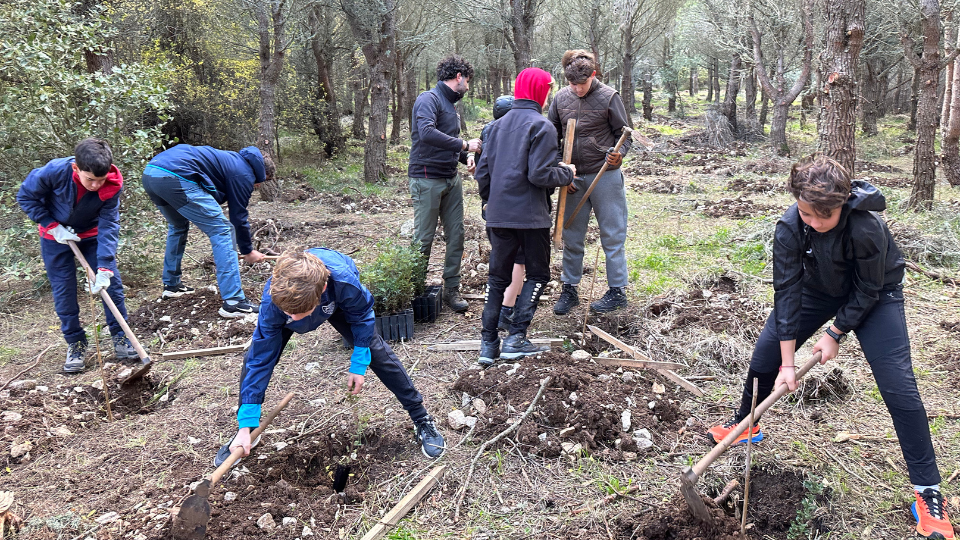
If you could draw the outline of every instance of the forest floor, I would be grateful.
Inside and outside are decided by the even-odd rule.
[[[565,339],[564,347],[521,361],[478,370],[475,352],[431,351],[436,343],[479,338],[480,301],[474,299],[465,315],[444,311],[434,323],[417,325],[413,340],[393,344],[445,436],[448,449],[438,461],[422,456],[407,414],[373,375],[357,400],[344,391],[349,354],[329,324],[310,334],[294,335],[274,373],[264,407],[269,408],[290,391],[297,396],[270,428],[263,443],[212,491],[208,538],[358,538],[438,464],[448,465],[436,488],[386,537],[397,539],[467,538],[704,539],[739,537],[746,449],[733,447],[708,468],[696,488],[714,498],[731,479],[742,485],[712,511],[718,520],[711,528],[696,525],[679,491],[679,471],[711,450],[705,428],[728,418],[736,405],[752,346],[772,305],[769,261],[773,224],[791,201],[781,187],[792,160],[773,156],[759,143],[737,143],[723,150],[704,146],[696,110],[684,119],[661,117],[638,128],[654,149],[630,153],[624,168],[629,206],[629,307],[610,314],[553,316],[554,283],[531,328],[531,336]],[[194,230],[186,249],[185,280],[198,294],[160,303],[159,266],[165,233],[159,214],[151,210],[138,216],[141,233],[119,251],[132,326],[156,362],[147,379],[129,387],[117,386],[107,338],[103,340],[114,422],[107,421],[103,388],[95,357],[86,373],[69,377],[60,372],[64,352],[49,290],[9,281],[1,289],[0,384],[17,379],[0,393],[0,490],[13,490],[24,527],[16,539],[157,539],[170,537],[170,516],[212,466],[213,455],[234,433],[241,353],[162,361],[161,353],[245,343],[255,321],[220,319],[209,242]],[[812,371],[801,390],[764,415],[765,440],[754,448],[747,520],[749,538],[913,538],[912,490],[893,427],[856,339],[848,341],[837,360]],[[293,144],[283,166],[284,201],[251,203],[251,225],[261,248],[330,247],[353,255],[361,268],[378,238],[397,234],[412,217],[405,175],[404,147],[390,149],[391,179],[372,187],[358,183],[361,149],[355,141],[342,157],[318,165]],[[927,410],[941,472],[946,478],[960,467],[960,297],[956,288],[911,271],[904,290],[915,372]],[[919,215],[899,210],[910,193],[910,139],[895,116],[877,139],[861,141],[858,176],[876,183],[889,198],[888,219],[909,260],[957,278],[960,192],[939,183],[934,210]],[[681,363],[678,373],[703,390],[699,397],[652,370],[609,367],[570,354],[584,349],[592,356],[623,357],[615,347],[583,331],[584,323],[597,326],[656,360]],[[464,175],[467,241],[463,269],[465,292],[481,293],[487,252],[475,181]],[[605,293],[603,262],[595,263],[599,241],[594,220],[588,235],[581,306]],[[248,296],[258,300],[272,264],[266,262],[242,268]],[[524,415],[542,386],[544,392],[516,431],[476,455],[482,444]],[[795,156],[810,150],[812,127],[791,125]],[[448,412],[458,409],[478,419],[475,428],[457,431],[447,425]],[[332,491],[335,470],[350,466],[348,485],[342,494]],[[440,277],[443,243],[434,247],[429,279]],[[957,478],[942,487],[957,509]],[[93,331],[89,303],[81,301],[81,316]],[[559,278],[560,254],[553,255],[554,280]],[[36,367],[17,377],[49,346]]]

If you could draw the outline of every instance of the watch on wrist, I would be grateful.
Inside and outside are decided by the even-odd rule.
[[[839,334],[835,332],[830,327],[826,327],[825,333],[835,340],[839,344],[843,342],[847,336],[846,334]]]

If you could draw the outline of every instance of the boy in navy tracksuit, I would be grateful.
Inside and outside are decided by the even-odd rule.
[[[275,169],[272,160],[263,156],[259,149],[251,146],[236,152],[220,150],[210,147],[181,144],[160,153],[151,160],[144,171],[142,180],[146,192],[168,223],[168,234],[163,269],[163,298],[177,297],[195,290],[181,282],[181,265],[190,223],[194,223],[210,240],[213,253],[219,290],[223,304],[218,314],[226,318],[237,318],[256,311],[256,307],[247,302],[241,286],[239,263],[233,237],[245,262],[252,264],[261,261],[264,255],[253,248],[248,221],[247,206],[255,185],[273,178]],[[229,222],[221,207],[226,202],[229,208]]]
[[[348,389],[353,395],[361,392],[368,366],[398,399],[413,421],[425,456],[432,458],[440,456],[444,449],[444,441],[423,405],[421,397],[396,354],[374,330],[373,296],[359,281],[359,273],[353,260],[344,254],[326,248],[315,248],[302,252],[286,252],[278,259],[272,276],[265,285],[256,328],[241,371],[238,417],[239,430],[234,440],[221,448],[214,462],[219,466],[236,446],[242,446],[247,454],[251,448],[250,429],[258,426],[265,392],[275,367],[287,342],[294,332],[302,334],[314,330],[327,321],[354,347],[348,375]]]
[[[91,267],[97,269],[95,280],[88,288],[93,295],[105,288],[121,314],[126,318],[123,288],[116,262],[116,254],[119,226],[119,199],[124,178],[112,163],[112,151],[104,140],[90,138],[82,141],[75,147],[75,157],[54,159],[42,167],[31,171],[18,191],[17,200],[24,212],[37,223],[41,241],[41,253],[53,293],[55,311],[61,321],[61,330],[68,347],[64,369],[66,373],[83,372],[87,340],[86,333],[80,323],[77,297],[76,260],[67,242],[74,241]],[[117,359],[133,359],[139,357],[110,310],[104,308]]]

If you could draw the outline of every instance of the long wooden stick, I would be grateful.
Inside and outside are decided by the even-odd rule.
[[[677,369],[685,367],[681,364],[673,362],[666,362],[647,360],[624,359],[616,358],[592,357],[592,360],[602,365],[611,366],[632,368],[651,369]]]
[[[561,186],[558,201],[558,209],[553,239],[555,248],[560,249],[563,247],[562,236],[563,227],[562,226],[566,203],[567,193],[567,186]],[[573,144],[575,135],[576,119],[571,117],[567,123],[564,141],[563,163],[571,164],[572,158]]]
[[[569,228],[576,216],[588,199],[600,179],[606,171],[608,167],[608,163],[605,161],[600,170],[596,175],[593,181],[585,193],[577,206],[571,215],[564,224],[564,229]],[[630,128],[624,126],[623,132],[615,147],[615,152],[619,152],[620,149],[632,132]]]
[[[623,342],[602,330],[596,327],[587,325],[589,330],[597,336],[629,354],[638,360],[647,361],[652,361],[652,360]],[[659,373],[686,389],[697,396],[703,396],[703,392],[697,386],[683,378],[671,370],[665,369],[656,369]]]
[[[440,465],[432,470],[428,475],[421,480],[415,488],[408,493],[375,525],[362,537],[362,540],[376,540],[386,534],[389,528],[396,526],[399,522],[426,494],[430,489],[436,485],[447,468],[447,465]]]
[[[207,356],[225,354],[236,352],[241,352],[246,351],[249,347],[252,341],[248,340],[244,345],[238,345],[226,346],[192,350],[178,351],[162,353],[161,358],[167,360],[186,358]]]
[[[755,417],[758,388],[758,379],[754,376],[753,383],[753,391],[750,415],[750,422],[747,428],[748,433],[747,440],[746,465],[744,491],[744,499],[743,510],[741,520],[741,535],[745,535],[745,531],[748,509],[751,470],[753,427],[756,421]]]

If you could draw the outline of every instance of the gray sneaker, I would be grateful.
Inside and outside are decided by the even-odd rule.
[[[64,373],[72,374],[82,372],[85,367],[85,361],[87,345],[88,345],[86,341],[80,341],[68,344],[66,359],[63,369]]]
[[[481,348],[478,360],[478,364],[484,368],[492,366],[500,357],[500,346],[501,342],[499,338],[491,342],[490,343],[481,339]]]
[[[415,422],[417,440],[421,443],[422,453],[427,457],[433,459],[438,458],[445,451],[445,443],[443,438],[438,430],[432,417],[427,416]]]
[[[111,338],[115,353],[116,360],[128,360],[139,359],[139,355],[134,347],[123,331],[119,331],[116,335],[112,335]]]

